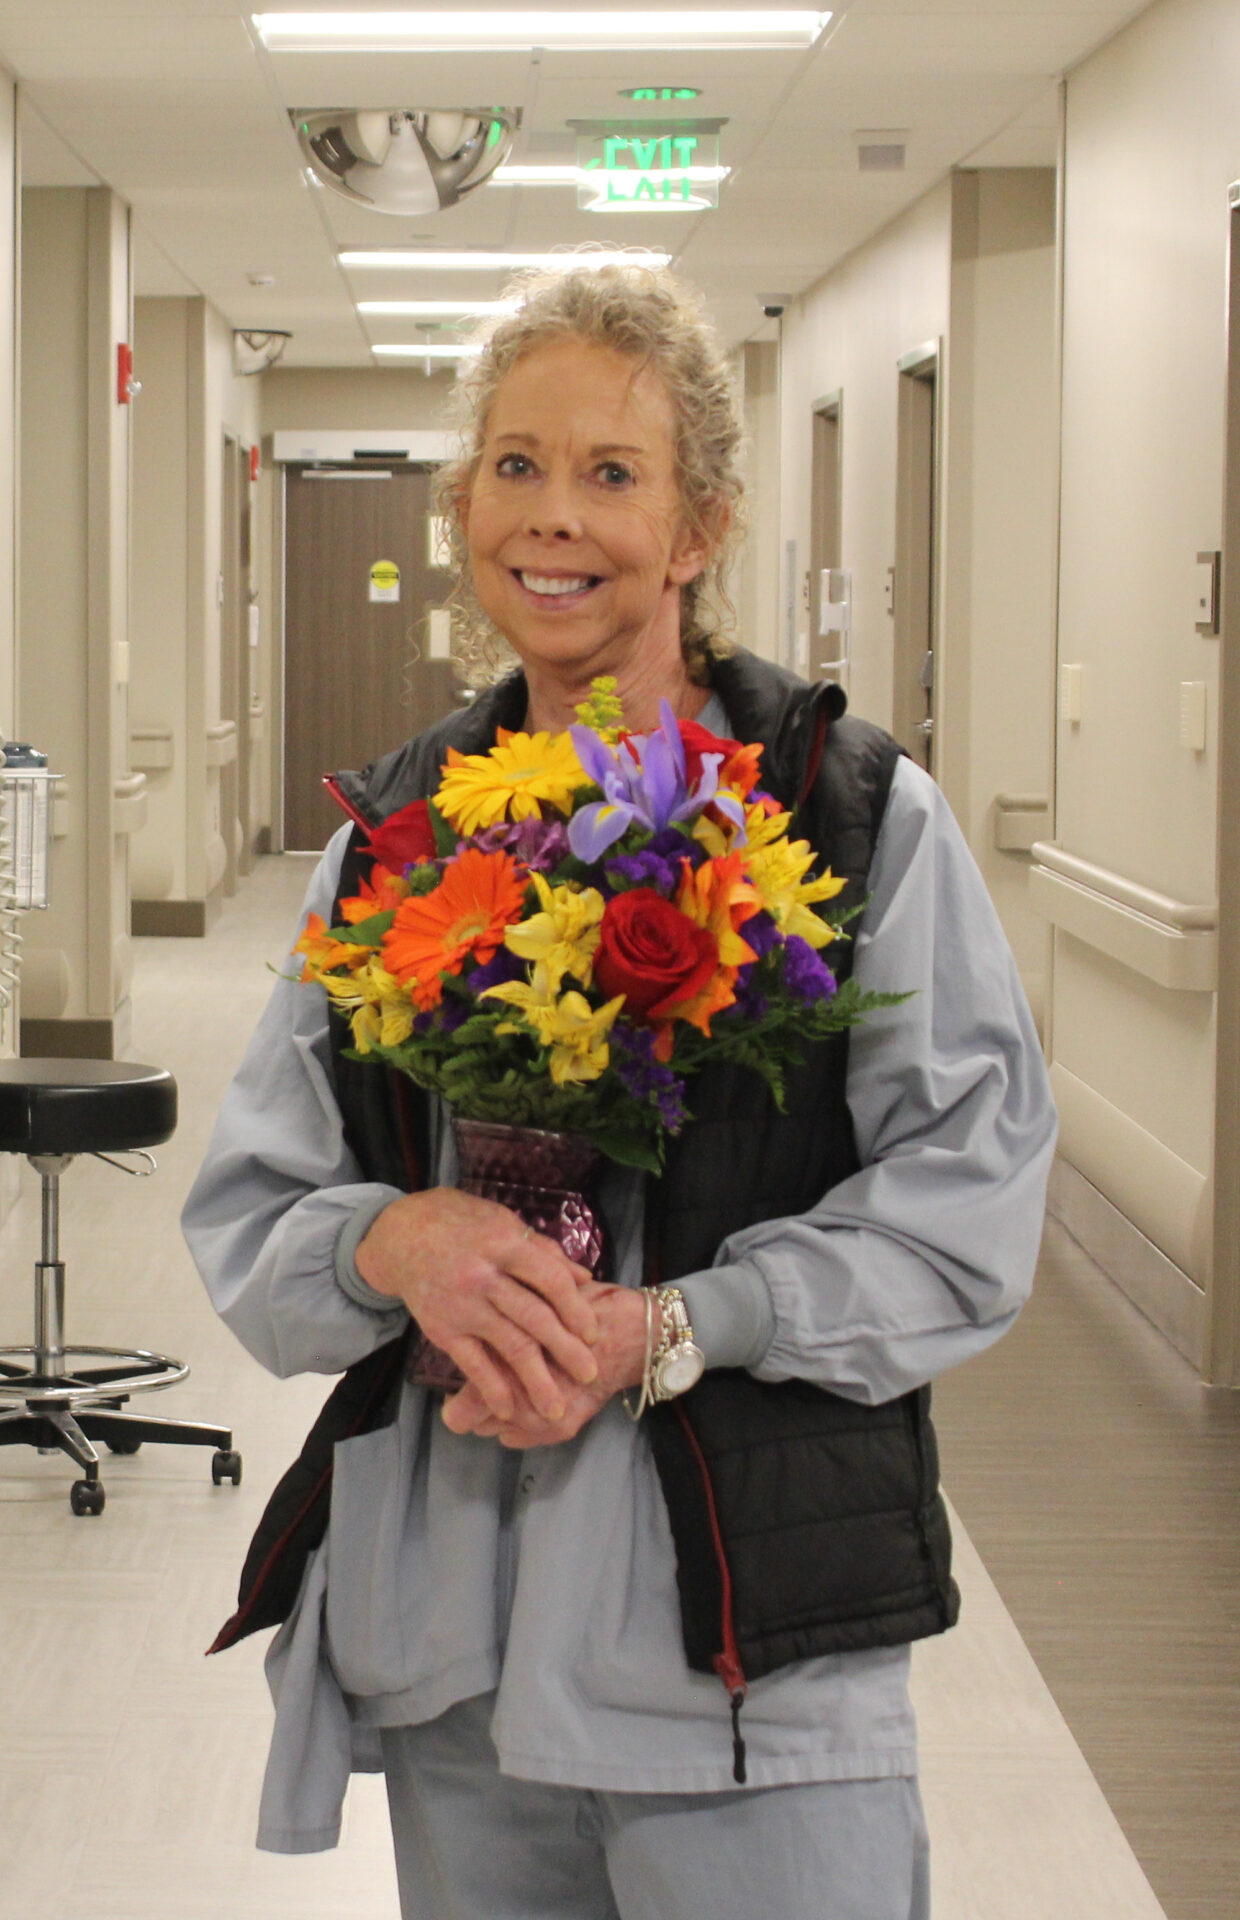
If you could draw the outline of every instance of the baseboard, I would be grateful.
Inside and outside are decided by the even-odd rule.
[[[204,936],[208,926],[206,902],[195,900],[135,900],[131,903],[131,930],[134,936],[177,937],[191,938]]]
[[[1204,1369],[1206,1306],[1204,1291],[1172,1261],[1068,1161],[1057,1156],[1052,1169],[1048,1191],[1048,1212],[1068,1231],[1101,1270],[1199,1372]]]
[[[21,1023],[21,1054],[23,1058],[113,1059],[115,1034],[112,1019],[23,1019]]]

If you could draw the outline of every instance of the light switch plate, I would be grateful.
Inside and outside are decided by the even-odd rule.
[[[451,658],[451,614],[448,608],[435,608],[428,613],[428,658],[438,660],[446,660]]]
[[[1185,682],[1180,684],[1179,723],[1179,740],[1181,746],[1195,752],[1204,752],[1206,745],[1207,704],[1207,688],[1205,682]]]
[[[1064,724],[1079,725],[1082,718],[1084,667],[1080,664],[1065,664],[1060,667],[1059,678],[1059,717]]]

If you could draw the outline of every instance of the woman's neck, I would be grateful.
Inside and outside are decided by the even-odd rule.
[[[710,688],[693,684],[678,650],[674,663],[640,659],[614,675],[627,729],[645,733],[658,726],[660,701],[667,699],[677,718],[694,718],[709,698]],[[531,731],[561,732],[577,720],[576,707],[589,699],[592,673],[571,676],[547,670],[546,663],[527,662],[524,668],[529,692],[526,726]]]

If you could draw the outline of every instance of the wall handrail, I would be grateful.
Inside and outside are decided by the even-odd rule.
[[[1217,931],[1219,910],[1217,903],[1193,904],[1182,902],[1090,862],[1051,843],[1040,841],[1034,843],[1030,851],[1038,864],[1113,902],[1180,933]]]

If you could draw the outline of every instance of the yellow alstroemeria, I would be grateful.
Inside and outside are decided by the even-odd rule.
[[[375,1046],[392,1047],[403,1045],[413,1030],[414,1009],[408,995],[394,977],[375,961],[351,978],[324,978],[322,983],[338,1006],[354,1009],[350,1023],[354,1043],[360,1053],[366,1054]]]
[[[512,982],[485,989],[480,998],[492,998],[515,1007],[524,1025],[536,1033],[541,1044],[550,1050],[549,1072],[556,1086],[585,1083],[598,1078],[609,1065],[609,1049],[606,1036],[622,1006],[624,995],[617,996],[598,1009],[593,1009],[583,995],[573,990],[557,998],[550,988],[546,968],[537,965],[531,983]],[[519,1031],[518,1024],[505,1022],[498,1029],[499,1033]]]
[[[803,879],[816,856],[808,841],[780,839],[762,847],[744,850],[745,871],[783,936],[799,936],[814,948],[825,946],[836,937],[832,928],[811,909],[815,903],[836,897],[848,883],[828,871],[816,880]]]
[[[693,836],[713,858],[723,857],[735,848],[746,861],[751,850],[759,849],[785,833],[792,816],[786,812],[769,813],[761,802],[745,808],[745,839],[738,844],[735,838],[735,829],[727,821],[722,827],[703,813],[693,825]]]
[[[345,966],[353,970],[365,965],[373,951],[369,946],[333,940],[321,916],[310,912],[300,938],[290,951],[304,955],[304,964],[300,978],[303,983],[320,980],[326,987],[329,983],[327,970]]]
[[[557,993],[565,974],[571,974],[585,987],[591,984],[605,902],[596,888],[575,889],[566,884],[552,888],[543,875],[534,872],[529,876],[536,890],[542,911],[506,929],[504,943],[515,955],[545,968],[550,993]]]

